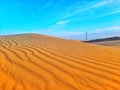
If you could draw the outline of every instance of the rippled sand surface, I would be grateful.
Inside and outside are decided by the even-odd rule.
[[[2,36],[0,38],[0,90],[120,90],[120,49],[109,47],[102,46],[91,44],[84,43],[79,41],[73,41],[62,39],[47,36],[36,34],[22,34],[24,35]]]

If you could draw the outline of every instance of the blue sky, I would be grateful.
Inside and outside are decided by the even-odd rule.
[[[111,33],[115,32],[120,33],[120,0],[0,0],[0,33],[4,34],[23,33],[38,33],[50,35],[66,36],[69,35],[78,35],[85,32],[97,33],[101,33],[105,32],[106,33],[111,32]]]

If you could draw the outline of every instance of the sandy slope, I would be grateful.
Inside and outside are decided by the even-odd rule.
[[[0,37],[0,90],[120,90],[120,49],[108,47],[94,45],[90,44],[86,44],[78,41],[72,41],[61,39],[46,36],[34,34],[31,34],[27,35],[20,35],[10,36]]]

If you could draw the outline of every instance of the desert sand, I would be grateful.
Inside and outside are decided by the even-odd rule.
[[[2,36],[0,38],[0,90],[120,90],[120,49],[115,48],[111,47],[97,45],[86,43],[84,43],[80,41],[75,41],[62,39],[36,34],[22,34],[24,35]]]

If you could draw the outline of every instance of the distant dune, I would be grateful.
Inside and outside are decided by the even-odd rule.
[[[108,38],[98,39],[87,41],[87,42],[96,44],[101,45],[110,46],[120,48],[120,37],[110,37]]]
[[[120,90],[120,49],[110,47],[102,46],[76,41],[61,39],[42,35],[36,34],[22,34],[24,35],[2,36],[0,38],[0,90]]]

